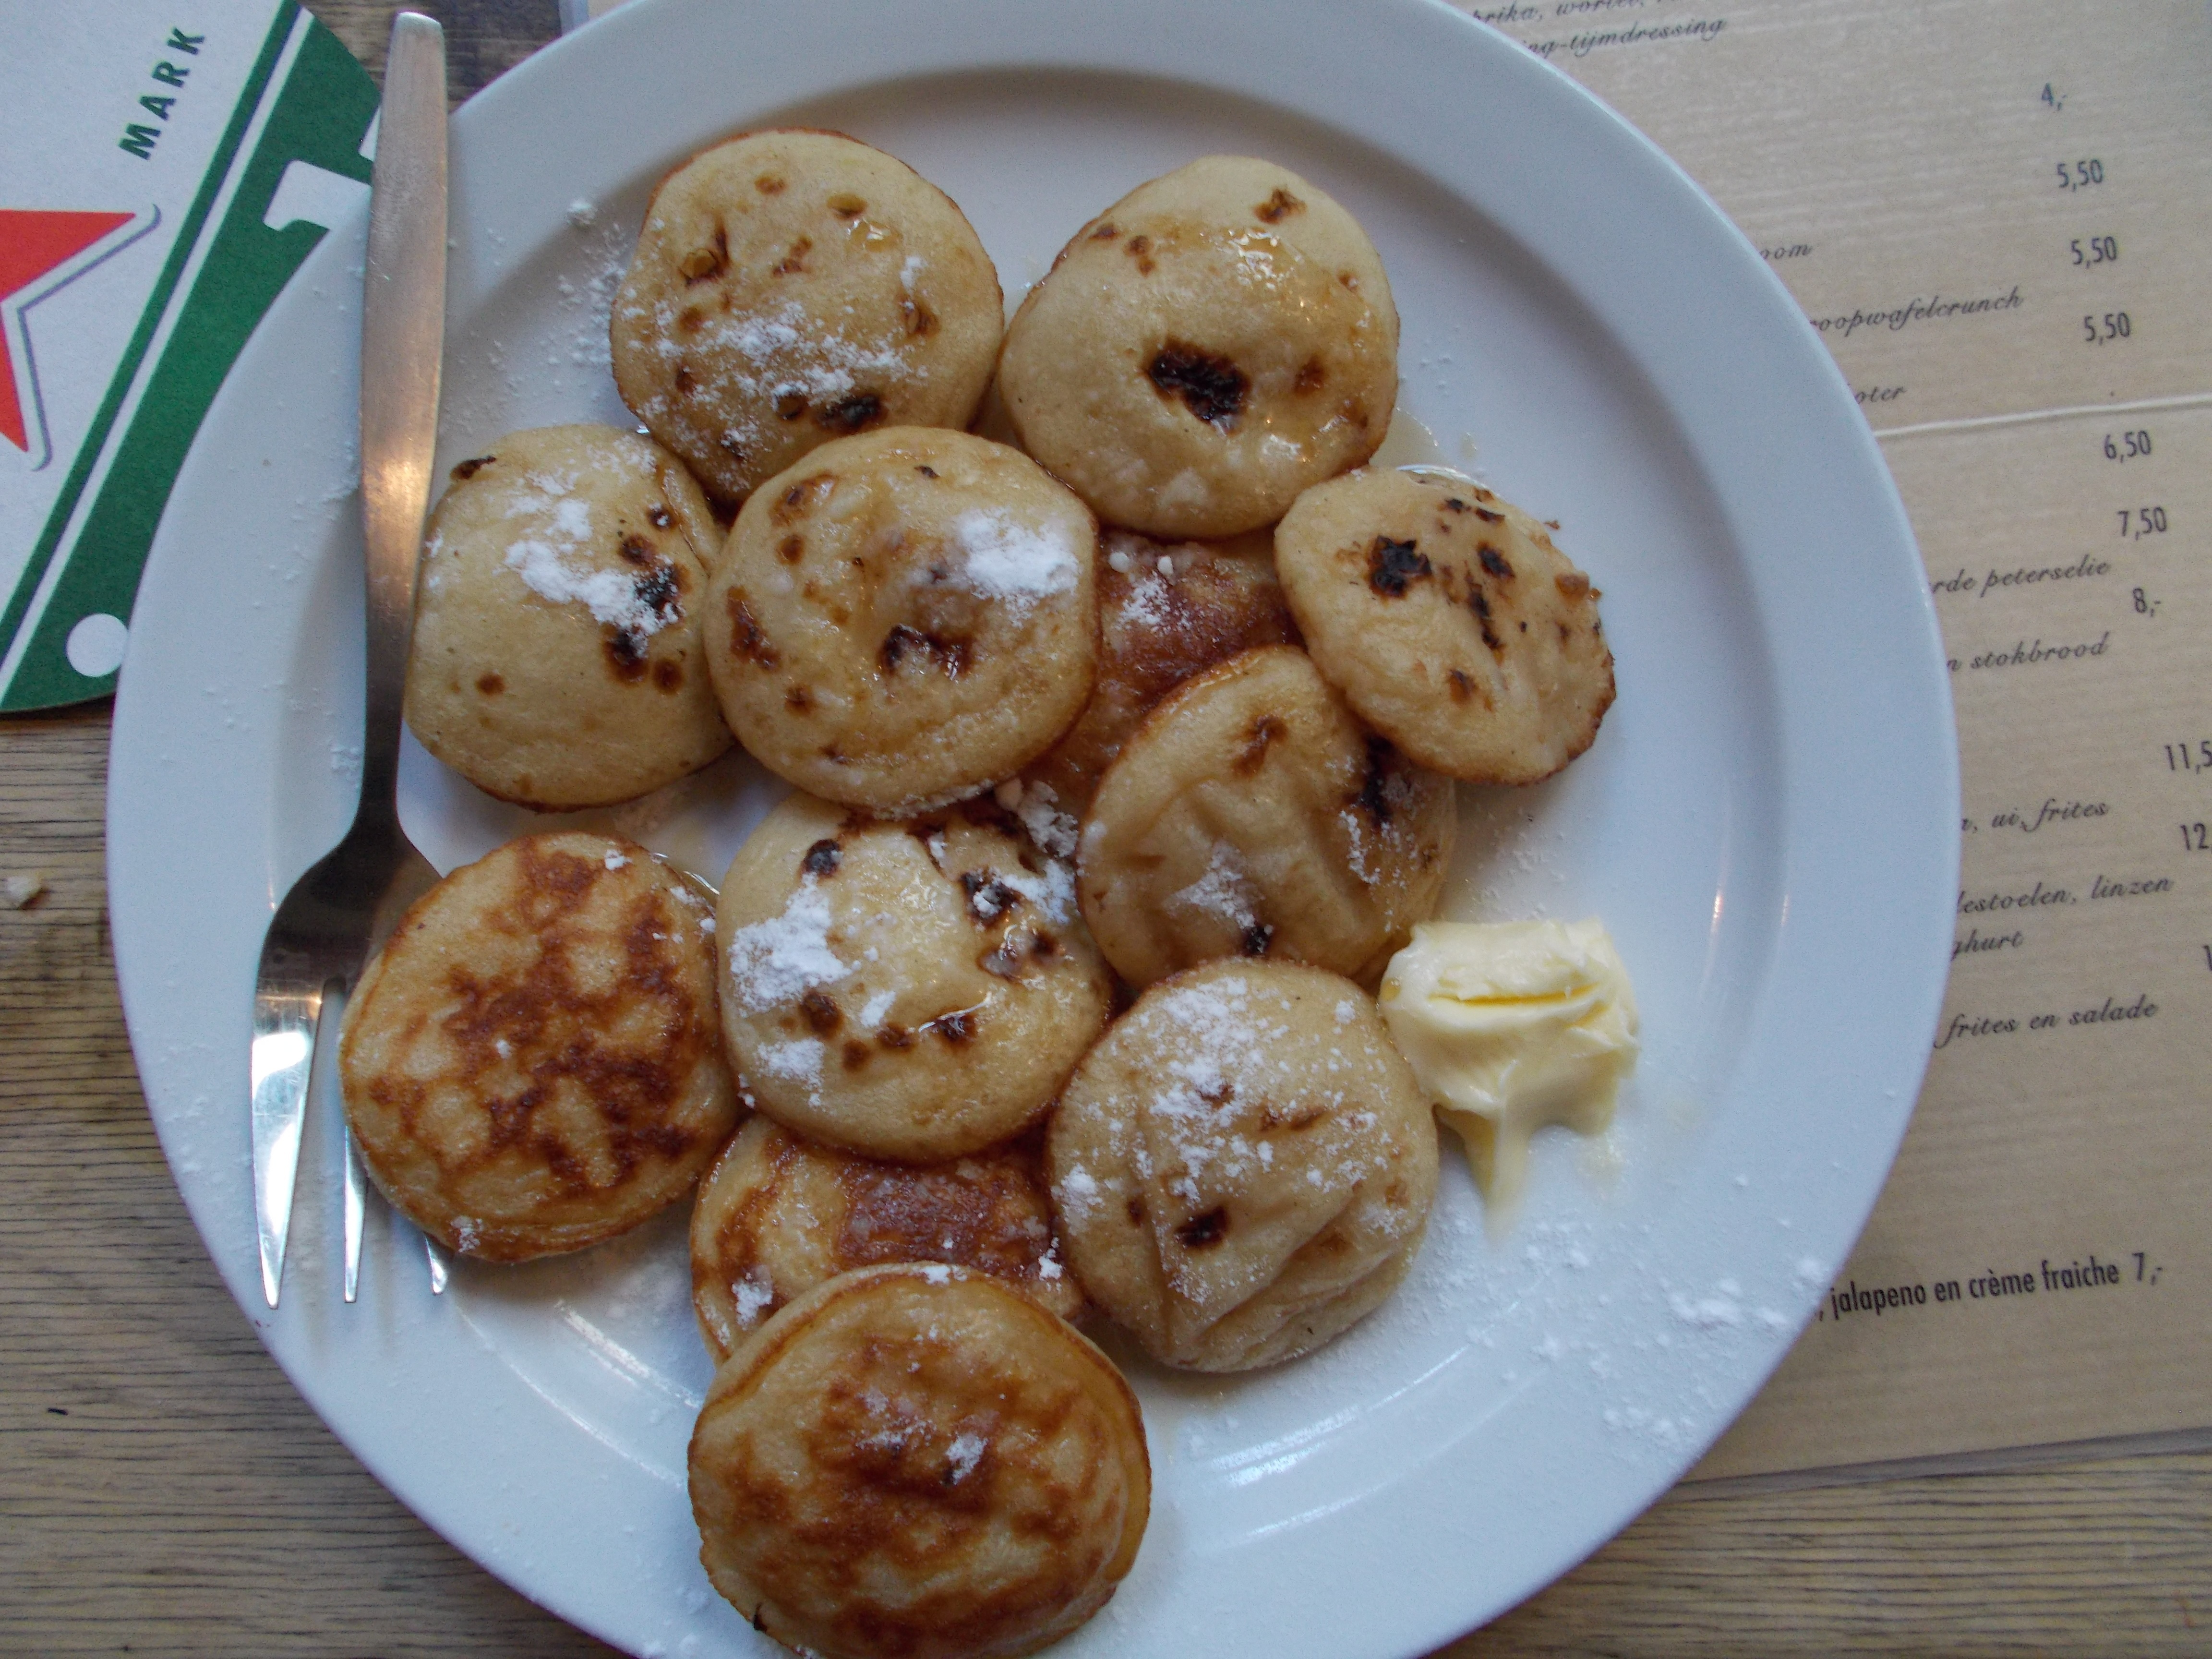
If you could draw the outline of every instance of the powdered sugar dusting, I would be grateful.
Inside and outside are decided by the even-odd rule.
[[[827,899],[811,876],[803,879],[781,915],[738,930],[729,940],[728,989],[739,1008],[750,1013],[795,1001],[805,991],[842,981],[852,971],[830,946],[828,937],[831,917]]]
[[[1057,793],[1049,784],[1032,783],[1024,790],[1012,808],[1031,839],[1041,850],[1060,860],[1073,857],[1078,847],[1078,822],[1073,815],[1059,808]]]
[[[1225,921],[1240,932],[1254,926],[1256,920],[1250,878],[1240,854],[1233,845],[1224,842],[1214,845],[1206,870],[1197,881],[1170,896],[1170,906],[1193,910]]]
[[[741,1328],[750,1329],[763,1319],[775,1300],[774,1290],[764,1270],[757,1266],[748,1270],[747,1275],[732,1286],[738,1322]]]
[[[1004,872],[1000,878],[1006,886],[1032,904],[1049,920],[1065,926],[1074,919],[1077,905],[1075,882],[1071,867],[1056,859],[1047,861],[1043,872],[1036,875],[1018,868]]]
[[[1030,524],[1002,512],[975,509],[959,514],[952,523],[952,535],[963,556],[963,584],[981,596],[997,600],[1015,616],[1025,613],[1041,600],[1074,589],[1080,572],[1075,544],[1065,526]]]
[[[1376,885],[1379,875],[1370,862],[1370,844],[1371,831],[1364,814],[1351,809],[1339,814],[1346,831],[1346,862],[1354,876],[1365,886]]]
[[[591,556],[593,522],[588,502],[573,495],[580,478],[575,472],[537,472],[526,473],[511,510],[530,527],[509,544],[502,562],[536,594],[553,604],[582,603],[597,621],[638,638],[647,637],[679,619],[684,612],[672,588],[653,601],[632,570],[599,566]]]
[[[1735,1289],[1731,1281],[1723,1281],[1718,1294],[1698,1297],[1687,1297],[1678,1291],[1668,1296],[1668,1309],[1677,1321],[1699,1330],[1740,1328],[1746,1316],[1741,1304],[1730,1291]]]
[[[955,1436],[946,1449],[949,1484],[957,1486],[973,1473],[988,1444],[980,1435],[964,1431]]]
[[[1099,1184],[1085,1168],[1077,1164],[1063,1172],[1054,1189],[1054,1197],[1063,1208],[1079,1218],[1095,1212],[1101,1201]]]
[[[818,1039],[808,1037],[764,1046],[758,1054],[759,1068],[768,1075],[787,1080],[819,1082],[825,1048]]]
[[[665,298],[650,303],[635,298],[619,308],[621,322],[644,333],[669,365],[672,380],[678,362],[704,360],[713,380],[728,394],[716,402],[726,412],[740,410],[734,423],[714,435],[744,449],[757,448],[786,426],[777,405],[817,409],[889,386],[908,386],[927,380],[927,370],[893,345],[858,341],[839,333],[794,300],[771,308],[724,313],[689,330],[678,326],[681,301]],[[664,392],[647,395],[640,413],[650,419],[675,418],[680,410]]]

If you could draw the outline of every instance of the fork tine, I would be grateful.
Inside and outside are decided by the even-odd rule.
[[[265,992],[257,997],[254,1035],[250,1050],[252,1145],[260,1266],[265,1298],[271,1310],[277,1306],[295,1188],[305,1102],[311,1073],[323,993],[320,988],[310,991]]]
[[[423,1240],[428,1267],[430,1288],[434,1295],[442,1295],[447,1286],[449,1269],[448,1258],[438,1244],[426,1235]]]
[[[365,1204],[365,1174],[349,1124],[341,1122],[343,1152],[343,1300],[349,1304],[356,1301]]]
[[[347,835],[295,883],[270,921],[258,978],[251,1062],[252,1155],[257,1231],[265,1298],[276,1307],[296,1182],[307,1080],[326,991],[356,983],[364,963],[412,901],[434,884],[437,874],[410,842],[398,817],[395,788],[416,576],[434,446],[447,238],[447,112],[443,32],[434,20],[404,11],[393,21],[372,191],[362,307],[361,449],[367,647],[359,808]],[[363,1188],[349,1140],[344,1291],[348,1303],[356,1297]]]

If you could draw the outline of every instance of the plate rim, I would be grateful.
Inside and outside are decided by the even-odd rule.
[[[1869,515],[1869,546],[1906,566],[1881,571],[1884,581],[1907,574],[1915,604],[1899,604],[1901,592],[1884,594],[1899,630],[1891,636],[1896,683],[1871,690],[1882,712],[1915,730],[1923,793],[1949,800],[1941,822],[1955,826],[1958,799],[1957,748],[1939,637],[1911,530],[1885,465],[1841,374],[1778,280],[1711,200],[1640,134],[1566,76],[1441,0],[1349,0],[1335,15],[1346,29],[1362,21],[1393,44],[1439,43],[1435,58],[1450,64],[1455,50],[1522,98],[1549,107],[1585,166],[1591,153],[1605,156],[1695,228],[1686,234],[1707,275],[1718,277],[1767,361],[1781,362],[1821,398],[1796,412],[1817,429],[1818,447],[1832,447],[1836,471],[1856,487],[1840,493]],[[1166,0],[1123,0],[1084,11],[994,0],[922,0],[902,9],[908,21],[953,20],[994,41],[1002,61],[930,61],[889,76],[856,70],[848,81],[785,94],[778,104],[836,95],[873,84],[997,68],[1146,74],[1127,43],[1103,39],[1101,17],[1113,17],[1133,40],[1142,33],[1129,21],[1146,18],[1220,44],[1269,24],[1310,24],[1310,15],[1285,0],[1264,0],[1195,18]],[[492,134],[507,126],[508,144],[527,142],[513,132],[540,118],[562,82],[596,72],[593,67],[716,14],[712,0],[638,0],[546,47],[457,111],[453,129],[457,171],[465,171],[470,155],[497,149]],[[1924,922],[1928,959],[1918,974],[1899,973],[1882,1000],[1893,1028],[1922,1032],[1917,1054],[1905,1048],[1851,1079],[1869,1114],[1875,1171],[1849,1229],[1853,1238],[1870,1210],[1908,1120],[1938,1015],[1948,969],[1948,908],[1929,904]],[[145,757],[135,745],[145,710],[126,665],[112,737],[108,835],[111,895],[118,976],[150,1107],[155,1104],[166,1057],[139,1049],[143,1020],[131,1009],[152,994],[137,963],[148,872],[136,824],[121,821]],[[441,1521],[452,1509],[385,1471],[393,1460],[359,1443],[325,1413],[325,1421],[416,1513],[520,1591],[612,1641],[629,1639],[533,1571],[523,1555],[464,1540]],[[307,1397],[323,1412],[310,1352],[281,1320],[259,1317],[258,1284],[242,1279],[204,1225],[201,1231],[257,1331]],[[842,20],[881,15],[858,0],[823,0],[811,7],[763,5],[752,9],[758,20],[826,34]],[[1634,357],[1673,412],[1700,370],[1693,353],[1663,351]],[[1449,1638],[1468,1625],[1426,1604],[1419,1613],[1401,1607],[1391,1638],[1396,1651]],[[1781,881],[1794,943],[1808,929],[1832,925],[1818,889],[1802,886],[1811,872],[1784,866]],[[1954,836],[1940,848],[1919,848],[1911,878],[1924,896],[1946,896],[1955,883],[1958,848]],[[1519,1577],[1500,1599],[1465,1616],[1486,1619],[1566,1570],[1612,1534],[1609,1527],[1569,1556]],[[1782,795],[1802,812],[1836,799],[1784,745]],[[1772,439],[1748,404],[1723,434],[1678,422],[1686,438],[1753,445]],[[1723,1428],[1789,1349],[1778,1339],[1766,1364],[1718,1404]],[[1776,683],[1802,722],[1802,704],[1841,690],[1832,672],[1816,687],[1784,677]],[[1746,550],[1761,544],[1773,504],[1732,502],[1748,515],[1735,535]],[[1430,165],[1363,131],[1358,136],[1462,199],[1462,192]],[[1686,1451],[1666,1474],[1636,1483],[1642,1494],[1613,1524],[1623,1525],[1692,1461]],[[1240,82],[1233,89],[1310,120],[1341,126],[1306,106]],[[343,238],[333,234],[293,284],[295,290],[337,261]],[[1745,570],[1753,586],[1779,579],[1753,559]],[[155,1110],[173,1166],[179,1156],[168,1145],[172,1113]],[[1081,40],[1096,61],[1068,61],[1069,39]],[[1605,242],[1637,241],[1631,226],[1618,225]],[[1200,45],[1186,48],[1194,61],[1212,61]],[[1618,307],[1591,306],[1599,317],[1611,319]],[[1758,592],[1762,617],[1773,592]],[[1903,789],[1889,817],[1903,817]],[[190,1203],[192,1193],[181,1172],[178,1182]],[[1813,1303],[1808,1295],[1798,1316],[1809,1318]],[[1800,845],[1783,836],[1784,851]]]

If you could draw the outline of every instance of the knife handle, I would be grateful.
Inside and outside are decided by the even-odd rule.
[[[435,439],[443,341],[447,228],[447,114],[445,45],[441,26],[420,14],[401,12],[394,20],[386,65],[374,167],[362,318],[360,453],[367,584],[367,690],[361,810],[390,812],[396,780],[401,708],[420,549]]]

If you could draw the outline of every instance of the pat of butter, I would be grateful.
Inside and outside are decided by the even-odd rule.
[[[1415,927],[1412,943],[1391,960],[1382,983],[1378,1004],[1392,1036],[1447,1124],[1461,1134],[1486,1198],[1510,1204],[1525,1177],[1529,1138],[1537,1129],[1554,1123],[1596,1135],[1611,1122],[1620,1082],[1637,1060],[1638,1015],[1626,972],[1602,923],[1594,918],[1577,922],[1430,923]]]

